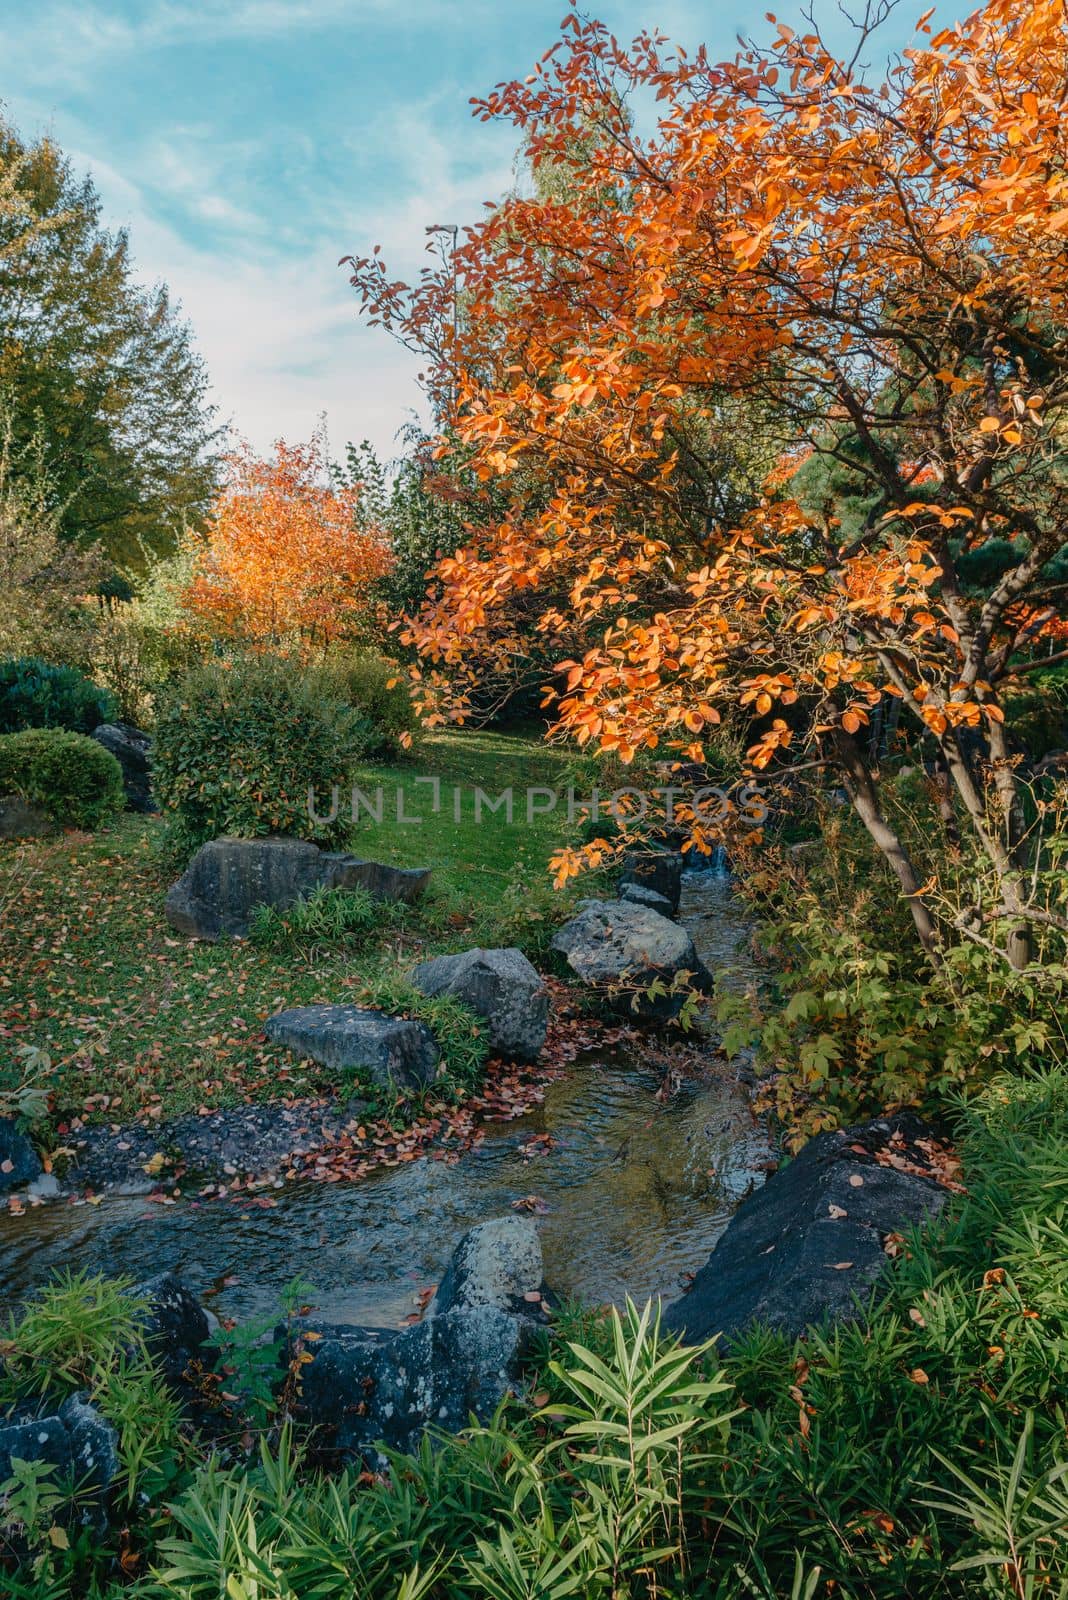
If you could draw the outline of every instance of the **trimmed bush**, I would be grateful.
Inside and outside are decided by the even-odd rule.
[[[351,653],[338,652],[328,657],[324,670],[335,684],[340,697],[368,724],[367,742],[364,754],[371,759],[396,755],[408,748],[418,731],[418,718],[409,693],[406,672],[397,662],[367,650]]]
[[[16,795],[41,808],[60,825],[92,830],[103,826],[124,809],[125,799],[121,768],[115,757],[89,736],[60,729],[32,728],[0,737],[0,795]]]
[[[0,661],[0,733],[10,733],[29,728],[56,728],[89,735],[99,724],[113,719],[117,710],[116,701],[109,691],[101,688],[72,667],[52,665],[36,658],[26,657]]]
[[[351,825],[351,809],[344,798],[357,761],[366,751],[368,724],[341,699],[331,678],[318,669],[308,669],[289,659],[257,656],[196,668],[157,708],[153,776],[155,792],[168,818],[174,844],[189,854],[207,840],[225,835],[253,838],[280,833],[327,844],[342,844]],[[333,786],[341,788],[336,817],[330,817]],[[309,789],[314,794],[316,817],[309,810]]]

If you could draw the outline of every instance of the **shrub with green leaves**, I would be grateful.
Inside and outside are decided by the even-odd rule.
[[[822,806],[815,813],[821,834],[802,859],[769,849],[741,883],[761,919],[757,937],[769,955],[766,983],[758,994],[722,993],[718,1008],[728,1054],[752,1048],[768,1074],[761,1099],[780,1119],[793,1146],[814,1133],[906,1104],[937,1116],[956,1091],[978,1089],[1000,1068],[1023,1070],[1053,1060],[1068,1061],[1068,963],[1059,922],[1068,892],[1068,838],[1062,825],[1053,828],[1036,881],[1047,897],[1051,923],[1037,930],[1035,961],[1016,971],[983,932],[982,914],[967,902],[968,886],[984,882],[963,845],[955,854],[942,849],[941,827],[924,774],[913,773],[884,788],[913,857],[930,876],[930,892],[978,934],[944,946],[941,969],[934,970],[914,938],[908,904],[851,813]]]
[[[35,728],[0,736],[0,796],[15,795],[45,811],[58,824],[91,831],[107,824],[125,808],[125,796],[121,769],[115,757],[91,737],[58,729]]]
[[[153,778],[155,792],[181,849],[189,854],[207,840],[224,835],[246,837],[285,834],[328,844],[342,844],[352,823],[346,792],[351,786],[356,762],[366,749],[369,723],[341,699],[328,674],[284,657],[250,656],[228,663],[216,662],[194,669],[157,707]]]
[[[400,663],[367,650],[351,652],[334,651],[327,658],[323,669],[345,703],[354,709],[368,726],[364,755],[375,760],[397,755],[410,746],[419,729],[419,720],[409,692],[407,675]]]
[[[100,687],[71,666],[54,665],[33,657],[0,661],[0,734],[31,728],[55,728],[89,735],[99,724],[112,720],[117,710],[117,703],[109,691]]]

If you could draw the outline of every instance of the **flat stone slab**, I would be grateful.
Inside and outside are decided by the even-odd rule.
[[[430,880],[431,868],[401,868],[355,857],[344,853],[322,853],[324,868],[324,886],[331,889],[363,889],[379,900],[412,904],[421,896]]]
[[[476,948],[454,955],[445,955],[421,964],[413,970],[410,982],[426,996],[449,994],[462,1001],[487,1022],[487,1035],[492,1053],[513,1061],[535,1061],[545,1042],[550,999],[542,979],[522,951],[513,947],[497,949]]]
[[[344,1004],[323,1004],[288,1009],[271,1016],[265,1024],[266,1036],[297,1054],[339,1071],[363,1069],[380,1085],[414,1089],[426,1087],[435,1078],[441,1055],[433,1035],[424,1023]]]
[[[918,1120],[904,1115],[816,1136],[760,1190],[743,1203],[685,1295],[665,1309],[663,1326],[695,1343],[719,1335],[726,1341],[756,1322],[795,1338],[821,1321],[855,1320],[871,1289],[889,1263],[884,1247],[887,1235],[910,1228],[939,1214],[948,1192],[933,1180],[881,1164],[874,1157]]]
[[[621,884],[618,896],[620,900],[644,906],[669,919],[673,919],[676,909],[669,898],[640,884],[628,881]]]
[[[255,908],[266,905],[282,911],[320,889],[364,889],[378,900],[411,903],[423,892],[430,876],[429,869],[400,869],[340,852],[325,852],[313,843],[289,837],[246,839],[225,836],[208,842],[196,852],[182,876],[169,888],[164,911],[172,927],[192,937],[211,940],[224,936],[247,936]]]

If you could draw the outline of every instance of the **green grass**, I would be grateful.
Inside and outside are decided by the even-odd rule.
[[[383,791],[383,820],[377,824],[361,807],[359,824],[353,835],[352,848],[384,862],[405,866],[433,865],[439,889],[468,905],[492,912],[502,892],[523,875],[545,875],[550,855],[567,839],[567,788],[574,751],[549,745],[530,735],[455,729],[426,737],[409,763],[369,768],[360,784],[370,800],[379,784]],[[510,785],[514,792],[513,822],[508,825],[503,811],[492,815],[483,805],[481,825],[476,821],[474,788],[478,785],[493,800]],[[552,788],[560,795],[555,812],[527,821],[526,794],[528,787]],[[433,776],[441,780],[440,810],[434,814],[432,785],[417,780]],[[397,821],[396,790],[402,790],[404,816],[423,818],[418,824]],[[454,812],[456,788],[460,790],[460,821]]]
[[[363,985],[402,975],[427,954],[476,944],[520,942],[535,956],[568,902],[551,891],[546,863],[563,836],[566,812],[526,823],[523,811],[509,827],[500,816],[474,822],[471,785],[494,795],[511,783],[519,796],[529,783],[566,787],[566,756],[527,737],[479,732],[454,732],[429,738],[412,764],[368,770],[366,785],[381,785],[392,806],[395,785],[404,788],[407,814],[425,813],[422,825],[364,823],[353,837],[353,849],[384,862],[433,867],[432,887],[415,913],[386,919],[373,941],[268,946],[252,941],[192,942],[174,933],[163,917],[163,896],[173,875],[159,860],[160,820],[125,817],[106,832],[0,847],[0,930],[5,954],[0,982],[0,1090],[18,1081],[18,1046],[42,1048],[53,1058],[57,1122],[73,1116],[110,1121],[320,1092],[335,1081],[306,1070],[261,1035],[264,1019],[282,1006],[354,1000]],[[430,789],[415,779],[432,773],[442,779],[444,809],[430,813]],[[451,787],[464,785],[461,823],[453,819]]]

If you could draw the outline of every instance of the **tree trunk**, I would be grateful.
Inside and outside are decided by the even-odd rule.
[[[899,836],[882,814],[874,781],[855,740],[840,728],[835,730],[835,745],[852,804],[876,846],[893,871],[907,900],[919,940],[929,961],[936,970],[942,969],[939,934],[933,919],[920,894],[920,884],[909,856]]]

